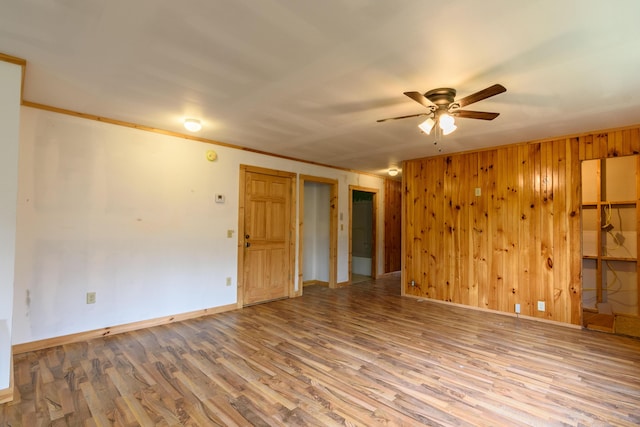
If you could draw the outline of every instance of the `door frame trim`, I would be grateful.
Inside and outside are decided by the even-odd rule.
[[[289,267],[288,293],[287,297],[295,296],[295,250],[296,238],[295,234],[296,194],[296,173],[289,172],[248,165],[241,164],[239,170],[239,178],[238,219],[238,230],[237,249],[238,253],[237,272],[237,307],[241,309],[244,305],[244,245],[245,241],[244,237],[245,233],[244,227],[245,207],[245,195],[246,173],[250,172],[289,178],[291,186],[290,221],[288,225],[289,231],[289,258],[288,263]]]
[[[353,203],[353,190],[370,193],[373,193],[372,214],[372,244],[371,277],[373,279],[377,279],[378,275],[377,263],[378,241],[377,243],[378,215],[378,201],[379,189],[376,188],[364,187],[353,185],[349,185],[349,246],[348,259],[349,279],[349,283],[352,284],[352,245]]]
[[[330,212],[329,218],[330,222],[329,245],[329,288],[337,288],[337,267],[338,203],[338,180],[308,175],[300,174],[298,183],[299,193],[299,215],[298,219],[299,223],[298,230],[299,247],[298,256],[298,290],[295,296],[301,296],[303,291],[303,274],[304,218],[304,187],[305,181],[326,184],[330,185],[330,200],[329,204]]]

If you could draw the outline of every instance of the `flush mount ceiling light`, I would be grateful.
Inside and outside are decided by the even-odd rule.
[[[397,176],[399,172],[397,168],[391,168],[388,170],[388,174],[393,177]]]
[[[202,126],[200,120],[191,118],[189,118],[184,120],[184,126],[188,131],[193,132],[197,132],[201,130]]]

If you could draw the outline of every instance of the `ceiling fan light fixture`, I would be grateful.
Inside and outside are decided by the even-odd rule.
[[[454,118],[448,114],[444,113],[446,114],[442,114],[439,118],[439,125],[443,132],[443,135],[447,135],[451,133],[457,129]]]
[[[454,126],[455,122],[453,117],[446,113],[439,116],[439,124],[441,129],[444,130],[452,126]]]
[[[428,135],[431,131],[435,125],[435,121],[430,117],[429,118],[419,124],[418,126],[422,131]]]
[[[435,144],[437,144],[437,138],[441,136],[449,135],[457,129],[454,117],[448,112],[452,112],[456,117],[472,119],[487,120],[492,120],[499,116],[499,113],[478,111],[462,110],[460,108],[506,92],[506,88],[500,84],[495,84],[484,89],[471,94],[463,98],[456,100],[457,91],[452,88],[438,88],[427,91],[424,94],[416,91],[402,92],[409,98],[425,107],[430,112],[424,113],[412,114],[377,120],[379,122],[425,116],[429,117],[418,125],[421,131],[428,135],[434,130],[436,122],[440,129],[435,129],[436,139]]]
[[[455,131],[457,128],[457,126],[455,125],[453,125],[449,127],[448,128],[443,130],[443,135],[448,135]]]
[[[201,130],[202,126],[200,120],[191,118],[188,118],[184,120],[184,128],[191,132],[197,132]]]

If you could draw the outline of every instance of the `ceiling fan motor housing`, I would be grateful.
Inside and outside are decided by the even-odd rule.
[[[445,106],[446,107],[453,103],[455,99],[456,94],[456,90],[452,88],[438,88],[429,91],[424,94],[424,96],[439,107]]]

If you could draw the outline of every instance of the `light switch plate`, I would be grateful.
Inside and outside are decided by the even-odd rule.
[[[87,292],[86,295],[86,304],[95,304],[96,302],[96,293],[94,292]]]

